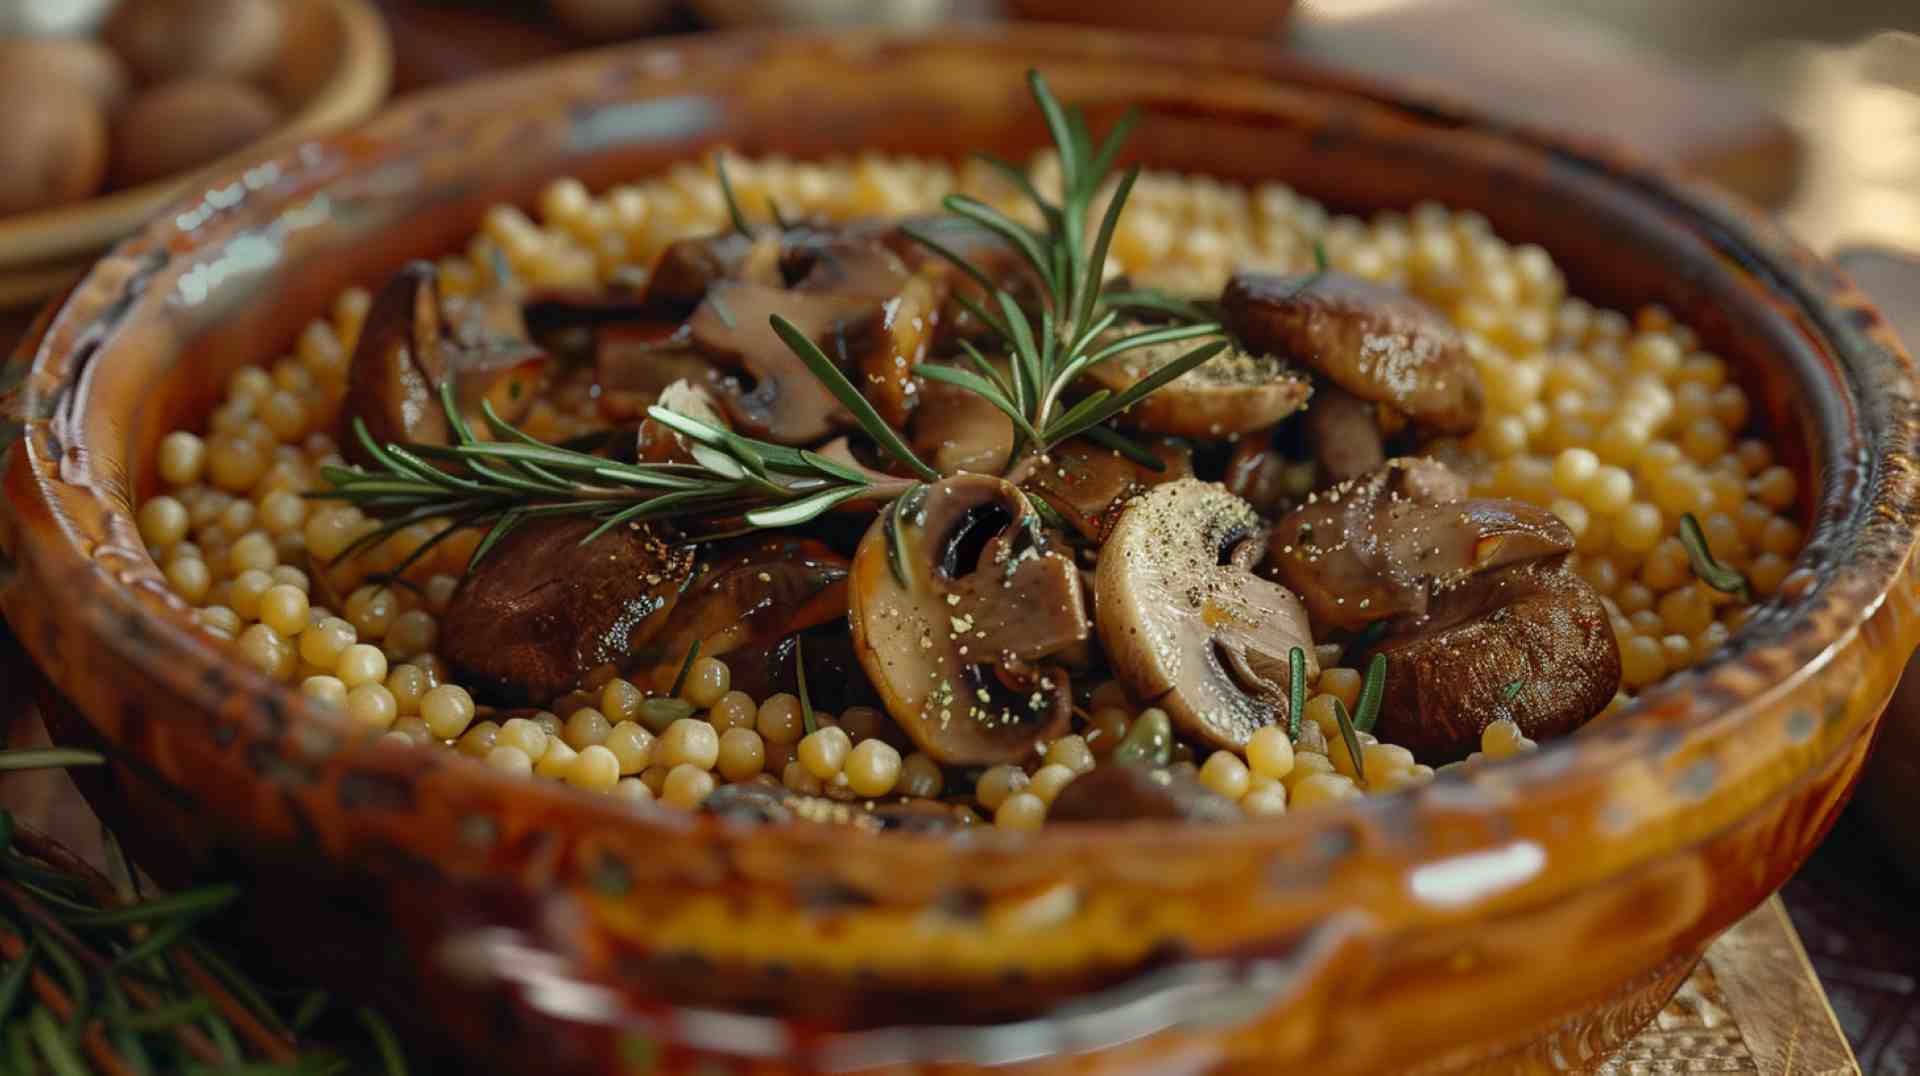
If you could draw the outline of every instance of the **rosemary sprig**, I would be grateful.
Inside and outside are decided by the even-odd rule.
[[[1342,700],[1337,696],[1331,696],[1336,722],[1341,736],[1354,767],[1357,781],[1364,785],[1365,779],[1363,754],[1354,720]]]
[[[976,393],[1010,418],[1024,454],[1038,457],[1060,442],[1103,424],[1157,389],[1217,355],[1229,345],[1220,322],[1201,306],[1143,291],[1107,291],[1104,285],[1107,253],[1121,213],[1140,170],[1137,164],[1122,173],[1089,242],[1094,202],[1138,115],[1130,110],[1096,148],[1079,110],[1063,108],[1037,70],[1028,74],[1029,87],[1046,120],[1061,162],[1062,192],[1058,203],[1043,196],[1016,165],[985,157],[1036,206],[1044,226],[1035,230],[970,195],[949,195],[942,204],[951,213],[1006,240],[1043,284],[1042,305],[1037,312],[1024,311],[1016,297],[970,262],[931,229],[908,225],[902,231],[973,278],[987,292],[987,303],[966,303],[971,312],[1000,337],[1012,361],[1004,378],[969,347],[978,374],[955,366],[919,365],[916,374]],[[1100,388],[1069,405],[1068,398],[1075,382],[1092,368],[1137,348],[1190,341],[1206,341],[1117,394]],[[1120,329],[1123,311],[1148,309],[1174,322],[1131,332]]]
[[[1306,701],[1306,664],[1304,648],[1296,646],[1289,651],[1289,700],[1290,708],[1288,730],[1289,739],[1297,743],[1301,735]]]
[[[1387,660],[1385,654],[1375,653],[1370,660],[1353,717],[1355,727],[1358,731],[1371,732],[1377,721],[1383,697]]]
[[[892,497],[910,483],[884,483],[812,452],[755,440],[659,406],[648,409],[650,418],[687,437],[694,447],[695,464],[627,463],[541,442],[508,425],[483,401],[482,413],[495,439],[483,442],[473,433],[446,384],[441,399],[455,437],[454,445],[378,445],[357,419],[353,430],[377,469],[329,466],[321,474],[328,486],[310,496],[350,503],[384,522],[348,546],[339,556],[349,557],[416,523],[439,520],[446,524],[408,558],[414,560],[459,528],[488,527],[468,566],[480,560],[518,525],[533,517],[586,516],[601,521],[582,541],[629,522],[701,516],[718,519],[740,514],[751,527],[789,526],[806,522],[841,503],[862,496]]]
[[[1735,595],[1742,601],[1751,601],[1752,595],[1748,580],[1742,573],[1718,560],[1713,554],[1698,519],[1691,512],[1682,514],[1679,525],[1679,538],[1688,555],[1694,575],[1710,587],[1721,592]]]

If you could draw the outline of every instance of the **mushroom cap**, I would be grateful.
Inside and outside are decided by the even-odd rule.
[[[1419,458],[1397,458],[1372,473],[1316,493],[1273,525],[1264,572],[1298,592],[1318,627],[1355,630],[1379,620],[1424,614],[1436,596],[1474,575],[1523,561],[1564,555],[1574,547],[1574,536],[1552,512],[1522,501],[1466,498],[1466,482],[1437,462]]]
[[[762,534],[714,548],[694,574],[649,650],[652,664],[678,665],[694,642],[700,642],[702,656],[717,657],[743,649],[765,647],[800,632],[846,616],[848,561],[823,543],[794,535]]]
[[[1161,462],[1159,471],[1139,463],[1113,449],[1104,447],[1080,436],[1055,446],[1019,480],[1024,491],[1053,508],[1080,536],[1096,542],[1105,540],[1126,501],[1147,488],[1192,475],[1192,449],[1184,442],[1167,437],[1147,439],[1140,445]]]
[[[968,472],[997,475],[1004,472],[1014,450],[1014,430],[1011,420],[979,394],[930,378],[920,386],[920,406],[914,411],[909,431],[911,448],[941,475]]]
[[[1071,708],[1068,674],[1052,660],[1090,636],[1080,577],[1071,560],[1039,528],[1036,512],[1017,488],[998,478],[963,473],[910,491],[881,514],[860,543],[852,565],[849,615],[856,654],[890,714],[921,750],[945,765],[987,765],[1025,760],[1038,743],[1064,732]]]
[[[1165,708],[1184,732],[1212,746],[1239,748],[1259,729],[1288,718],[1289,654],[1296,646],[1304,651],[1309,676],[1317,675],[1318,663],[1305,608],[1289,589],[1253,574],[1252,563],[1264,550],[1264,528],[1253,508],[1218,484],[1187,478],[1157,486],[1128,502],[1101,551],[1096,574],[1096,616],[1108,663],[1138,699]]]
[[[438,397],[439,387],[447,373],[439,340],[443,328],[436,267],[427,261],[410,262],[378,290],[369,308],[349,366],[344,405],[345,416],[362,420],[375,443],[445,443],[450,431]],[[342,450],[349,460],[368,462],[358,438],[346,437]]]
[[[1304,439],[1318,467],[1321,483],[1335,483],[1360,477],[1385,465],[1386,457],[1377,404],[1360,399],[1331,382],[1318,386],[1302,417]]]
[[[1274,356],[1231,347],[1141,399],[1115,420],[1118,425],[1151,432],[1198,438],[1215,438],[1267,429],[1303,407],[1311,393],[1311,382],[1303,372]],[[1145,346],[1121,353],[1088,368],[1087,379],[1117,395],[1205,342],[1189,340]]]
[[[1510,718],[1529,736],[1540,740],[1572,731],[1603,709],[1617,692],[1621,674],[1620,654],[1606,609],[1590,586],[1561,562],[1534,560],[1480,574],[1440,597],[1425,617],[1411,618],[1384,637],[1375,650],[1387,658],[1385,689],[1376,731],[1382,739],[1403,745],[1423,759],[1436,763],[1463,758],[1479,747],[1482,730],[1497,719]]]
[[[599,524],[591,518],[547,517],[526,520],[500,541],[461,583],[443,617],[442,655],[482,700],[506,704],[545,701],[575,686],[588,670],[626,658],[663,627],[693,569],[692,547],[670,543],[645,525],[618,526],[583,545],[581,540]]]
[[[1231,276],[1221,301],[1236,335],[1251,349],[1281,356],[1314,369],[1360,399],[1393,405],[1421,429],[1438,434],[1467,434],[1477,427],[1483,410],[1483,388],[1460,331],[1440,313],[1406,292],[1336,271],[1326,271],[1309,278],[1241,270]]]

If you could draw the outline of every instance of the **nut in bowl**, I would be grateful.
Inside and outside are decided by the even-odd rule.
[[[290,139],[334,129],[365,116],[385,97],[392,63],[383,23],[364,0],[123,0],[103,23],[97,37],[0,37],[0,68],[10,72],[0,98],[0,306],[20,306],[43,298],[72,280],[90,259],[182,192],[198,171],[271,138]]]
[[[1844,280],[1714,195],[1645,165],[1450,114],[1233,45],[1029,29],[975,29],[934,39],[878,33],[712,39],[598,55],[417,101],[311,153],[219,215],[169,214],[105,260],[33,339],[21,389],[26,430],[9,463],[6,612],[59,696],[58,734],[124,760],[96,798],[152,872],[176,880],[238,854],[302,915],[238,924],[313,973],[364,980],[375,953],[412,955],[373,985],[483,1066],[617,1072],[623,1058],[820,1071],[1078,1067],[1106,1071],[1446,1071],[1595,1062],[1659,1007],[1706,945],[1793,870],[1844,801],[1915,632],[1906,577],[1914,479],[1879,450],[1912,437],[1913,369]],[[245,275],[202,273],[266,227],[280,238],[271,263]]]

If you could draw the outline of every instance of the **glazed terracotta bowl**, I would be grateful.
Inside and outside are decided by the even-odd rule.
[[[14,370],[22,432],[6,471],[6,568],[0,604],[46,676],[58,737],[103,746],[113,765],[88,791],[163,879],[245,870],[254,881],[247,930],[299,971],[383,995],[482,1067],[504,1071],[1179,1071],[1355,1073],[1590,1068],[1660,1007],[1712,938],[1778,887],[1821,837],[1848,795],[1894,681],[1920,634],[1908,561],[1916,512],[1914,368],[1848,282],[1747,211],[1659,166],[1349,81],[1242,44],[979,27],[930,35],[725,36],[611,51],[418,99],[350,133],[307,143],[173,208],[99,264],[30,340]],[[1130,104],[1145,114],[1132,144],[1152,164],[1242,180],[1278,178],[1342,210],[1436,201],[1483,212],[1502,235],[1552,250],[1577,293],[1614,306],[1663,302],[1736,364],[1784,459],[1801,473],[1810,538],[1793,576],[1726,649],[1617,716],[1533,755],[1352,805],[1221,827],[1109,824],[944,838],[744,826],[508,778],[453,753],[378,744],[231,659],[196,629],[141,546],[130,506],[155,483],[149,459],[164,432],[200,420],[230,370],[278,350],[341,289],[462,243],[485,207],[573,173],[595,186],[659,170],[717,144],[805,156],[863,147],[918,154],[1030,151],[1045,138],[1020,79],[1036,65],[1100,127]]]

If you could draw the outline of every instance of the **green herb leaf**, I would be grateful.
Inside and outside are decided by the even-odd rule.
[[[1511,705],[1524,689],[1526,683],[1518,678],[1503,685],[1501,692],[1502,701]]]
[[[1386,655],[1377,653],[1370,658],[1354,716],[1355,727],[1360,731],[1371,732],[1376,724],[1383,697],[1387,662]]]
[[[1691,512],[1681,515],[1679,530],[1679,538],[1688,555],[1694,574],[1704,583],[1716,590],[1738,596],[1743,601],[1751,601],[1752,595],[1751,588],[1745,576],[1737,570],[1717,560],[1712,553],[1699,521]]]
[[[1288,734],[1291,741],[1297,742],[1301,736],[1306,700],[1306,679],[1307,669],[1306,656],[1303,648],[1296,646],[1289,651],[1289,715]]]
[[[673,682],[669,695],[673,697],[680,697],[683,688],[693,665],[697,659],[702,645],[701,640],[695,638],[690,645]]]
[[[921,478],[930,481],[939,479],[938,473],[920,460],[830,359],[791,322],[776,314],[770,316],[770,323],[776,333],[850,413],[873,440]]]
[[[738,234],[749,239],[753,238],[753,233],[742,212],[727,172],[724,152],[715,154],[714,163],[718,180],[733,229]]]
[[[93,751],[64,748],[0,750],[0,772],[98,765],[105,763],[105,757]]]
[[[1364,761],[1354,722],[1342,700],[1337,696],[1331,696],[1336,720],[1342,739],[1346,746],[1354,766],[1357,779],[1361,784],[1365,784]]]
[[[796,635],[794,639],[794,657],[796,673],[797,692],[802,715],[804,733],[810,735],[817,730],[817,723],[810,698],[806,674],[802,636]]]

